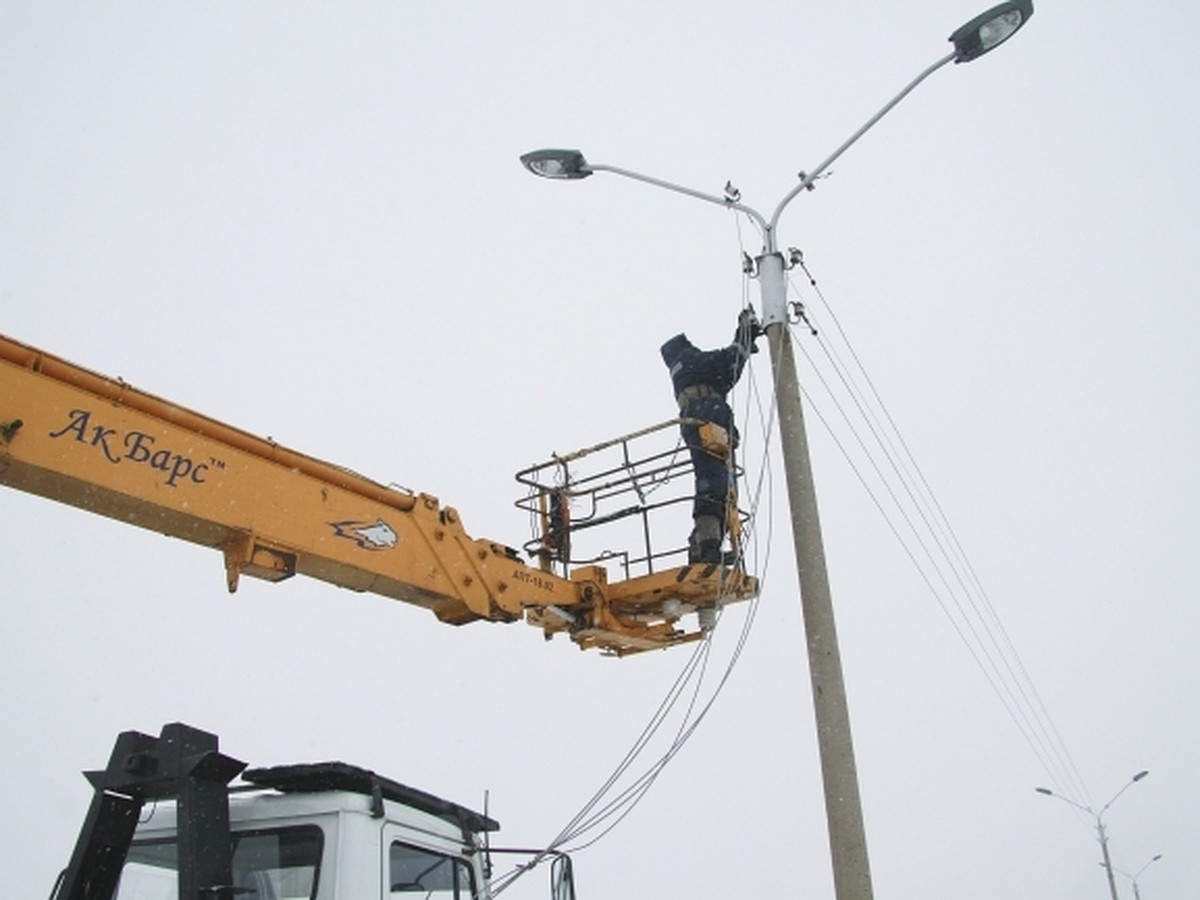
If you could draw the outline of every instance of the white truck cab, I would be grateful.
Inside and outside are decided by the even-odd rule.
[[[405,900],[491,900],[491,854],[511,852],[490,848],[488,836],[500,828],[492,818],[356,766],[337,762],[245,769],[238,784],[227,784],[241,764],[216,752],[215,737],[181,725],[172,725],[157,739],[129,731],[119,738],[107,771],[87,773],[97,792],[73,857],[54,894],[58,900]],[[551,860],[551,900],[574,900],[571,860],[562,854],[516,851]]]

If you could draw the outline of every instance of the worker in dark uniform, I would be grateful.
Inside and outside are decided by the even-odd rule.
[[[661,355],[670,372],[682,422],[681,431],[692,460],[695,476],[695,495],[693,505],[694,527],[689,539],[689,562],[722,562],[721,548],[727,528],[727,505],[732,485],[732,452],[737,443],[737,434],[727,396],[740,377],[746,361],[751,353],[757,352],[756,339],[762,332],[753,310],[748,307],[740,313],[733,343],[724,348],[706,351],[695,347],[682,332],[661,345]],[[710,439],[706,450],[704,423],[713,423],[725,432],[727,439],[724,451]]]

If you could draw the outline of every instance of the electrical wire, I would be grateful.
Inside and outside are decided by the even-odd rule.
[[[759,598],[750,599],[747,612],[725,667],[706,699],[701,697],[713,654],[713,640],[727,612],[719,604],[717,620],[707,634],[699,641],[647,724],[612,772],[541,853],[525,863],[493,880],[493,894],[499,894],[547,857],[568,846],[569,853],[590,847],[610,833],[639,805],[663,771],[695,733],[726,686],[748,642],[758,612]],[[763,402],[754,375],[754,366],[747,364],[745,381],[749,386],[745,398],[746,413],[757,412],[756,421],[763,436],[756,476],[743,475],[753,484],[741,549],[744,566],[747,547],[753,547],[756,561],[759,555],[756,523],[760,504],[765,497],[768,509],[765,520],[768,525],[761,567],[755,567],[760,583],[764,585],[770,557],[771,533],[771,477],[769,438],[775,425],[774,405],[764,417]],[[612,792],[639,759],[685,698],[686,702],[679,716],[679,722],[665,750],[614,796]]]
[[[1033,724],[1053,753],[1062,778],[1082,794],[1086,794],[1082,780],[1048,711],[976,571],[936,496],[845,333],[836,315],[809,272],[805,269],[809,281],[828,313],[884,418],[884,435],[894,435],[900,451],[900,463],[913,473],[916,480],[916,494],[908,481],[904,485],[915,503],[929,512],[921,517],[935,536],[939,549],[953,566],[956,579],[967,597],[972,600],[972,610],[1003,660],[1007,676],[1033,714]],[[949,545],[949,551],[937,537],[939,531]]]
[[[803,396],[816,413],[964,644],[1039,761],[1057,784],[1069,783],[1072,794],[1087,795],[1081,779],[1059,732],[951,524],[825,296],[801,260],[801,266],[855,365],[848,366],[834,343],[826,338],[827,329],[813,327],[815,341],[825,357],[817,360],[790,328],[788,336],[809,364],[826,400],[836,409],[840,424],[822,413],[808,391]],[[871,488],[864,467],[855,462],[848,444],[853,440],[881,489]],[[842,438],[843,429],[849,429],[849,438]],[[789,288],[799,296],[793,282]]]
[[[712,694],[694,716],[712,649],[712,639],[715,629],[701,641],[634,746],[593,798],[559,834],[550,846],[557,848],[577,839],[588,830],[624,808],[621,817],[627,815],[665,767],[679,751],[709,711],[730,677],[744,649],[757,613],[757,599],[750,601],[750,606],[730,659]],[[667,750],[636,781],[592,816],[592,810],[625,772],[666,720],[690,681],[695,678],[695,687],[676,734]],[[766,454],[767,443],[763,441],[763,461],[750,506],[748,539],[755,535],[752,525],[757,519],[757,509],[763,495],[770,499],[770,491],[764,491],[768,483],[769,458]],[[747,398],[757,394],[752,388]],[[592,845],[598,838],[593,838],[586,846]],[[760,581],[767,574],[762,570]],[[751,373],[750,384],[755,384]]]
[[[1058,729],[947,516],[836,315],[800,253],[793,258],[825,310],[855,365],[847,366],[833,343],[825,338],[802,301],[798,305],[806,325],[877,444],[870,448],[823,372],[790,327],[788,337],[808,361],[826,393],[865,455],[908,530],[900,528],[849,452],[833,423],[823,417],[807,391],[802,391],[891,530],[1033,752],[1056,785],[1068,785],[1067,792],[1087,798],[1088,791]],[[739,216],[738,241],[743,258],[750,259],[742,240]],[[789,275],[789,292],[798,298],[802,296]],[[880,453],[891,470],[890,477],[877,461]],[[927,532],[935,549],[929,547],[922,534]],[[744,302],[748,295],[748,279],[744,279]],[[905,508],[904,497],[912,504],[912,514]],[[867,385],[861,388],[855,374]],[[940,593],[934,581],[944,585]],[[899,482],[900,495],[892,484]],[[914,539],[921,552],[911,545]]]

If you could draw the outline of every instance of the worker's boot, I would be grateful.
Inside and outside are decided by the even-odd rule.
[[[689,563],[722,563],[721,547],[723,536],[720,519],[713,516],[695,516],[694,521],[694,528],[689,538],[688,559]]]

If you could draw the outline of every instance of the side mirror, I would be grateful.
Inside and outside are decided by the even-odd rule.
[[[563,854],[557,856],[551,865],[551,894],[552,900],[575,900],[575,893],[572,862],[569,856]]]

